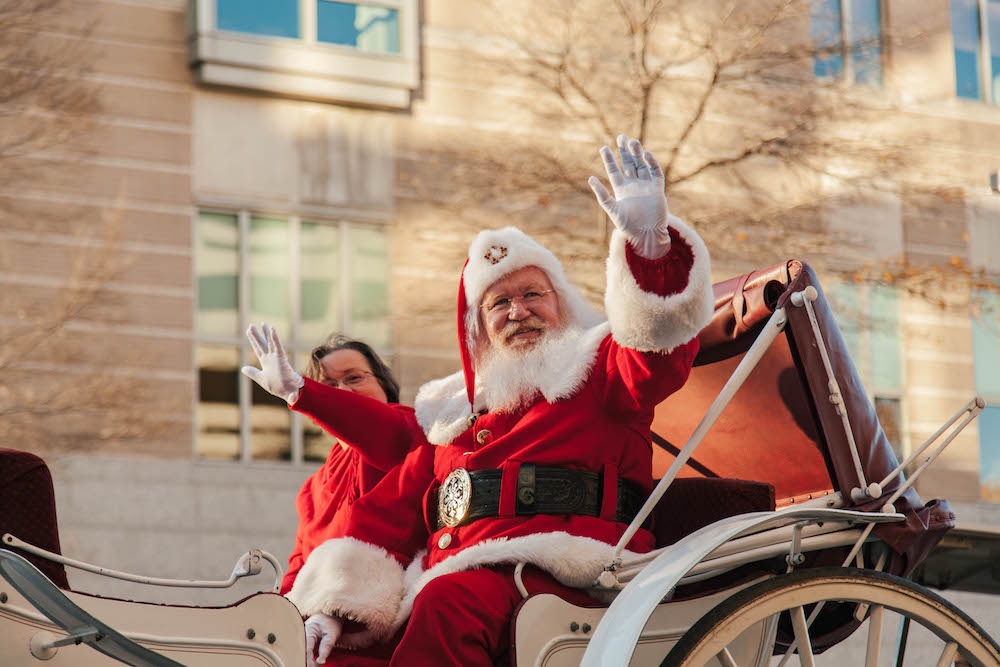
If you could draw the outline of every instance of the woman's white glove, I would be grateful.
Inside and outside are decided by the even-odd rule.
[[[324,614],[314,614],[306,620],[305,627],[307,667],[315,667],[326,662],[341,635],[343,627],[342,621],[338,618]]]
[[[664,192],[664,177],[659,163],[651,153],[644,150],[638,140],[630,139],[623,134],[616,137],[622,164],[620,169],[610,147],[604,146],[599,150],[615,195],[610,194],[602,182],[593,175],[588,181],[600,204],[617,228],[622,232],[639,255],[648,259],[657,259],[667,254],[670,249],[667,201]]]
[[[261,369],[251,366],[245,366],[241,369],[243,374],[249,377],[271,394],[281,398],[290,404],[296,402],[300,390],[304,385],[304,380],[290,364],[274,328],[264,322],[261,329],[251,323],[246,333],[251,345],[261,364]]]

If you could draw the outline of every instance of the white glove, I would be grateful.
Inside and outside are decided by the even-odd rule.
[[[261,364],[261,369],[251,366],[243,366],[242,372],[270,393],[285,400],[290,404],[297,400],[300,388],[304,386],[304,379],[291,366],[274,328],[264,322],[261,329],[251,323],[246,333],[251,345]]]
[[[664,177],[659,163],[651,153],[643,150],[639,140],[630,139],[623,134],[616,137],[622,164],[620,169],[610,148],[604,145],[600,150],[614,193],[613,197],[597,177],[591,175],[589,182],[600,204],[615,225],[625,236],[639,255],[648,259],[657,259],[667,254],[670,248],[670,237],[667,223],[668,213],[667,201],[664,192]]]
[[[341,635],[343,626],[342,621],[338,618],[324,614],[314,614],[306,620],[305,627],[307,667],[315,667],[326,662]]]

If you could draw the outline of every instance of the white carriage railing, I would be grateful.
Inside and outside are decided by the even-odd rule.
[[[686,576],[681,580],[680,585],[706,579],[746,564],[785,554],[794,561],[798,554],[835,547],[856,546],[852,553],[856,555],[863,541],[871,541],[871,525],[859,530],[845,523],[827,522],[821,526],[802,524],[772,529],[731,541],[713,551]],[[919,475],[983,409],[984,403],[977,397],[956,413],[933,435],[907,458],[879,485],[881,490],[895,476],[901,474],[906,467],[944,435],[947,430],[958,422],[944,440],[886,501],[882,508],[884,513],[890,514],[894,512],[893,504],[912,484]],[[616,589],[633,578],[635,574],[669,546],[648,553],[622,559],[615,569]],[[833,494],[776,510],[781,512],[794,507],[842,508],[844,504],[840,493]]]
[[[24,541],[9,533],[5,533],[2,539],[6,546],[15,547],[39,557],[70,567],[108,577],[130,582],[155,586],[212,589],[230,588],[241,578],[262,573],[264,561],[270,563],[276,575],[270,591],[279,592],[284,570],[277,558],[268,552],[258,549],[252,549],[241,556],[229,577],[224,580],[191,580],[159,578],[133,574],[99,566],[70,558],[41,548]]]
[[[628,665],[644,627],[655,609],[691,571],[717,549],[746,536],[766,535],[769,529],[801,525],[803,531],[808,524],[867,525],[861,531],[847,530],[855,544],[845,562],[849,563],[857,558],[860,548],[869,537],[868,525],[904,521],[904,515],[840,509],[793,507],[779,512],[759,512],[735,516],[720,520],[685,537],[675,544],[662,550],[620,590],[590,639],[581,667],[611,667]],[[789,545],[796,541],[793,533]]]
[[[104,623],[79,606],[20,555],[6,551],[0,551],[0,573],[17,593],[6,597],[0,610],[0,618],[7,617],[30,623],[41,630],[34,634],[26,648],[37,661],[51,660],[62,646],[86,644],[122,662],[143,667],[181,667],[181,664],[157,652],[165,650],[212,650],[226,649],[254,657],[255,662],[273,667],[285,667],[286,661],[268,645],[251,641],[252,635],[247,636],[247,641],[218,637],[143,633],[131,631],[120,632]],[[22,601],[30,604],[41,613],[36,613],[20,605]],[[51,626],[54,632],[44,631]]]

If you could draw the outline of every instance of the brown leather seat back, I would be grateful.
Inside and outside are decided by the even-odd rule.
[[[822,432],[818,427],[806,381],[796,363],[787,336],[779,335],[709,432],[680,476],[731,478],[764,482],[774,487],[778,505],[832,492],[835,486]],[[802,263],[795,260],[715,284],[716,308],[712,322],[699,334],[700,350],[687,385],[658,406],[653,426],[653,440],[661,447],[654,454],[654,475],[662,475],[673,461],[673,454],[683,447],[769,319],[792,280],[802,272]]]
[[[727,478],[764,482],[774,487],[778,507],[840,491],[850,509],[877,510],[900,483],[897,477],[884,490],[882,498],[854,504],[849,493],[853,488],[884,479],[898,464],[866,393],[815,273],[804,263],[794,260],[715,284],[716,316],[698,337],[702,346],[687,385],[657,407],[652,436],[659,447],[654,457],[654,475],[662,475],[694,431],[776,309],[784,308],[787,323],[707,434],[691,460],[680,472],[681,477]],[[955,522],[947,501],[933,501],[925,507],[912,489],[898,500],[894,508],[908,517],[905,524],[879,526],[875,532],[897,552],[889,570],[906,575]],[[850,423],[865,479],[862,485],[855,468],[848,437],[831,396],[830,379],[821,351],[825,350]],[[791,295],[812,287],[819,297],[811,304],[817,326],[813,325],[807,309],[791,302]]]

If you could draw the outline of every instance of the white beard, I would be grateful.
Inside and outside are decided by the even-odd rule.
[[[536,367],[534,375],[537,379],[531,388],[498,392],[497,388],[505,387],[503,380],[496,380],[496,372],[489,384],[494,390],[492,396],[498,405],[521,402],[521,396],[530,390],[529,400],[538,390],[549,404],[573,396],[586,385],[602,342],[610,335],[610,326],[605,322],[592,328],[559,331],[555,337],[565,341],[560,345],[554,343],[551,357],[543,358]],[[414,404],[417,419],[427,436],[428,441],[436,445],[447,445],[469,428],[470,407],[466,389],[464,374],[461,370],[446,377],[431,381],[422,386],[417,395]],[[488,408],[483,396],[484,384],[481,377],[477,377],[474,412]]]
[[[476,369],[476,384],[477,404],[482,403],[492,412],[512,412],[531,403],[539,393],[549,394],[548,388],[553,378],[565,375],[568,366],[576,361],[574,352],[580,344],[581,330],[573,327],[566,327],[559,330],[546,330],[536,344],[525,350],[503,346],[491,345],[483,352]]]

